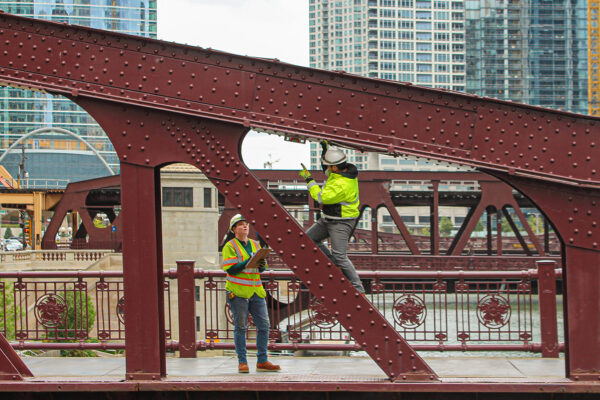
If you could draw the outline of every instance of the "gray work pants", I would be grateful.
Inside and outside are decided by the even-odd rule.
[[[334,219],[320,218],[312,227],[308,229],[307,234],[329,258],[332,262],[340,268],[345,276],[360,293],[365,293],[364,288],[354,266],[347,255],[347,250],[349,239],[354,227],[355,219],[338,220]],[[331,253],[328,248],[321,242],[329,236],[332,250]]]

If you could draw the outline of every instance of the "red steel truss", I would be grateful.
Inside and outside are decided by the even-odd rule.
[[[121,247],[121,229],[120,224],[121,218],[114,211],[114,205],[120,205],[120,187],[121,181],[120,176],[111,176],[79,182],[69,183],[60,201],[55,208],[53,216],[42,240],[42,249],[57,249],[57,244],[55,238],[64,219],[75,212],[80,216],[82,221],[79,226],[72,224],[76,229],[73,233],[73,239],[70,248],[81,248],[85,244],[84,248],[93,249],[112,249],[118,251]],[[105,212],[115,229],[94,227],[93,218],[98,212]]]
[[[436,380],[435,374],[382,315],[356,291],[306,235],[304,231],[244,164],[240,154],[241,142],[250,128],[312,139],[329,139],[350,147],[394,155],[405,154],[472,166],[503,180],[523,193],[542,211],[564,242],[564,276],[566,283],[567,376],[577,380],[600,379],[600,263],[598,213],[600,186],[595,148],[599,137],[599,119],[461,94],[307,68],[97,30],[0,14],[0,83],[67,96],[88,111],[107,132],[120,158],[122,183],[124,278],[126,326],[126,379],[159,379],[166,375],[164,311],[159,184],[159,167],[175,162],[186,162],[198,167],[233,206],[247,217],[253,226],[312,293],[392,380]],[[6,370],[12,356],[3,353],[0,364]]]
[[[471,255],[470,262],[475,269],[487,269],[492,264],[501,269],[504,263],[510,270],[514,260],[521,260],[521,269],[535,268],[535,260],[523,261],[521,255],[545,257],[551,248],[556,255],[560,250],[558,239],[545,227],[543,237],[534,236],[520,208],[533,206],[528,199],[519,196],[515,198],[509,186],[488,175],[475,172],[441,172],[361,171],[361,212],[370,207],[374,216],[382,206],[388,210],[401,234],[379,232],[376,219],[370,231],[358,229],[353,234],[355,241],[349,245],[350,252],[371,252],[370,256],[362,253],[357,268],[375,270],[375,256],[380,252],[388,254],[435,254]],[[120,176],[113,176],[68,184],[42,240],[42,248],[47,249],[57,249],[55,237],[64,219],[75,213],[81,215],[82,222],[75,232],[73,242],[65,245],[73,249],[122,249],[120,219],[113,210],[120,205]],[[308,194],[303,181],[296,171],[266,170],[252,171],[283,206],[295,207],[293,211],[313,223],[314,217],[314,202],[308,200]],[[471,238],[475,223],[470,223],[474,219],[478,220],[482,212],[487,210],[487,216],[501,211],[513,229],[515,239],[502,237],[502,229],[497,229],[501,236],[493,238],[490,231],[487,238]],[[426,206],[430,208],[430,222],[431,237],[411,235],[394,206]],[[438,219],[440,206],[453,206],[466,207],[472,210],[464,222],[459,234],[455,238],[439,236],[439,224],[432,223]],[[237,211],[228,201],[219,221],[219,237],[224,237],[230,219]],[[103,229],[94,226],[92,219],[97,212],[107,213],[112,225]],[[509,206],[514,210],[528,234],[524,239],[507,210]],[[503,249],[513,257],[491,263],[485,256],[503,256]],[[405,264],[396,256],[397,262],[388,264],[384,269],[390,269]],[[325,178],[321,171],[312,173],[319,181]],[[271,257],[270,263],[275,266],[280,260],[276,257]],[[459,257],[454,262],[463,265]],[[495,239],[496,249],[491,248]],[[298,209],[298,205],[310,207]]]

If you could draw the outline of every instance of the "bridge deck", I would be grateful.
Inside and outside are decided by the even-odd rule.
[[[365,393],[378,393],[378,399],[396,399],[398,393],[412,393],[410,399],[429,399],[432,392],[451,394],[455,393],[461,399],[496,399],[499,393],[510,393],[511,399],[530,399],[534,392],[537,398],[554,398],[553,394],[562,393],[563,398],[569,392],[578,399],[595,399],[600,391],[600,382],[576,381],[565,378],[564,359],[492,357],[464,357],[453,355],[453,357],[426,357],[426,361],[440,377],[440,381],[403,382],[402,380],[391,382],[369,357],[273,357],[273,361],[279,363],[284,370],[279,373],[256,373],[254,366],[256,358],[249,358],[251,372],[247,374],[237,374],[236,357],[202,357],[194,359],[167,358],[168,377],[164,380],[131,381],[125,380],[125,358],[23,358],[35,376],[21,381],[5,381],[0,391],[9,392],[89,392],[161,392],[167,399],[172,393],[177,398],[176,393],[196,391],[234,394],[239,396],[241,392],[257,393],[276,399],[281,398],[275,393],[305,392],[308,397],[310,391],[319,399],[318,393],[337,393],[346,400],[359,399]]]
[[[376,381],[389,382],[386,376],[369,357],[273,357],[272,361],[282,366],[282,373],[256,373],[254,366],[256,358],[249,358],[250,374],[237,374],[237,362],[235,357],[202,357],[194,359],[167,358],[168,381],[241,381],[245,382],[264,381],[339,382],[371,382]],[[565,376],[563,359],[489,357],[429,357],[425,359],[444,382],[452,382],[468,380],[475,382],[571,382]],[[121,381],[125,375],[125,358],[63,358],[41,357],[33,358],[25,357],[24,360],[35,376],[27,381],[78,381],[84,379],[89,382],[102,381]]]

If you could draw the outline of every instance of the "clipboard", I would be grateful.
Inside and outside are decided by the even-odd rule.
[[[257,267],[258,262],[264,259],[269,255],[272,250],[269,248],[261,248],[254,255],[250,260],[247,265],[247,268],[257,268],[258,266]]]

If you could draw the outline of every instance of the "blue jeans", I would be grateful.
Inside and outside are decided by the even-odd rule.
[[[270,326],[265,299],[261,298],[255,294],[249,299],[235,296],[232,300],[227,295],[227,300],[232,312],[234,323],[234,340],[235,348],[239,363],[247,363],[246,336],[248,313],[250,313],[257,328],[257,335],[256,339],[258,364],[268,361],[267,350],[269,330]]]

